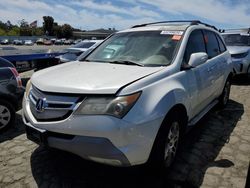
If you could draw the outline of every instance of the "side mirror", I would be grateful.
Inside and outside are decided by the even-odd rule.
[[[199,53],[195,53],[191,54],[190,59],[188,63],[188,65],[192,67],[196,67],[204,63],[208,60],[208,56],[207,53],[201,52],[197,52]]]

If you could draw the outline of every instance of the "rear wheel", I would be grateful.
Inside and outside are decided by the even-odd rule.
[[[0,131],[9,127],[12,125],[15,119],[15,111],[13,106],[9,102],[2,100],[0,100]]]
[[[248,80],[250,81],[250,66],[249,64],[247,71],[247,75],[246,75]]]
[[[227,79],[227,80],[224,87],[223,91],[220,97],[219,98],[219,106],[221,107],[225,107],[229,100],[231,85],[231,83],[229,79]]]

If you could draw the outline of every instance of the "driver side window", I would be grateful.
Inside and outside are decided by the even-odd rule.
[[[190,34],[188,42],[186,48],[184,56],[183,61],[184,64],[188,64],[191,54],[199,52],[205,52],[206,54],[206,49],[203,34],[201,30],[195,30]]]

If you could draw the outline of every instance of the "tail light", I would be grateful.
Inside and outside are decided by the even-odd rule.
[[[22,82],[21,78],[19,74],[15,68],[9,68],[15,77],[17,82],[17,86],[20,87],[22,87]]]

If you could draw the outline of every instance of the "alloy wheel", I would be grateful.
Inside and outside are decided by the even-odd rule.
[[[11,119],[11,115],[10,111],[6,106],[2,105],[0,105],[0,129],[2,129],[8,125]]]
[[[178,122],[173,122],[169,130],[167,140],[165,144],[164,161],[166,167],[169,167],[172,163],[175,157],[177,150],[180,134],[180,127]]]
[[[227,81],[224,89],[223,102],[224,105],[226,105],[229,99],[230,92],[230,88],[231,86],[229,81]]]

